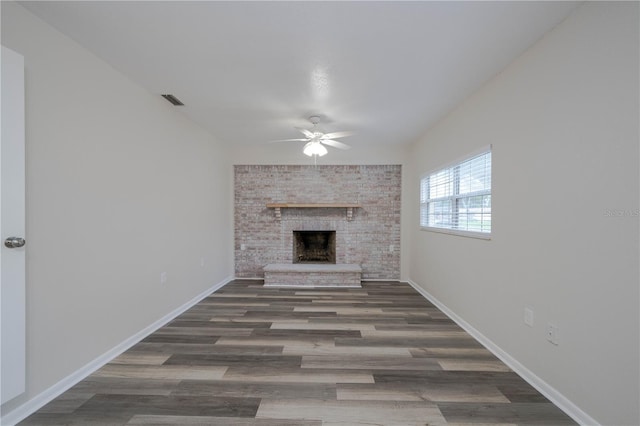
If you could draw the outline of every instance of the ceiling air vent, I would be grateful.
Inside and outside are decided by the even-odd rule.
[[[161,96],[175,106],[182,106],[184,105],[178,98],[171,94],[162,94]]]

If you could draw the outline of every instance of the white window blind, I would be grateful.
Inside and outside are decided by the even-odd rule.
[[[420,225],[424,228],[436,228],[490,234],[491,230],[491,151],[489,150],[452,166],[424,176],[421,180],[420,203]]]

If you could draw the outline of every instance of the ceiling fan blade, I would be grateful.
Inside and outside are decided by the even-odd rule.
[[[300,128],[296,127],[296,129],[303,133],[307,138],[312,138],[314,137],[314,133],[306,129],[302,128]]]
[[[321,139],[332,139],[345,137],[350,136],[354,134],[354,132],[350,131],[344,131],[342,132],[337,132],[327,133],[322,136]]]
[[[327,139],[328,140],[323,139],[322,141],[321,139],[321,143],[337,148],[345,150],[352,148],[350,146],[338,141]]]
[[[276,140],[268,141],[267,143],[287,142],[298,141],[307,141],[310,139],[286,139],[282,140]]]

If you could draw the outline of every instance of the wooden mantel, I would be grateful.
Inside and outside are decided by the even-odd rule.
[[[348,221],[352,220],[353,216],[353,208],[361,208],[361,205],[356,203],[267,203],[266,206],[268,208],[274,208],[275,213],[275,217],[277,220],[281,220],[281,209],[284,208],[346,208],[347,216]]]

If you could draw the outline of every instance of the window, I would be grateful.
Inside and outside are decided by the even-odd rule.
[[[421,178],[420,200],[420,226],[425,229],[438,230],[451,233],[466,235],[490,236],[491,230],[491,152],[490,148],[481,153],[454,165],[426,175]]]

